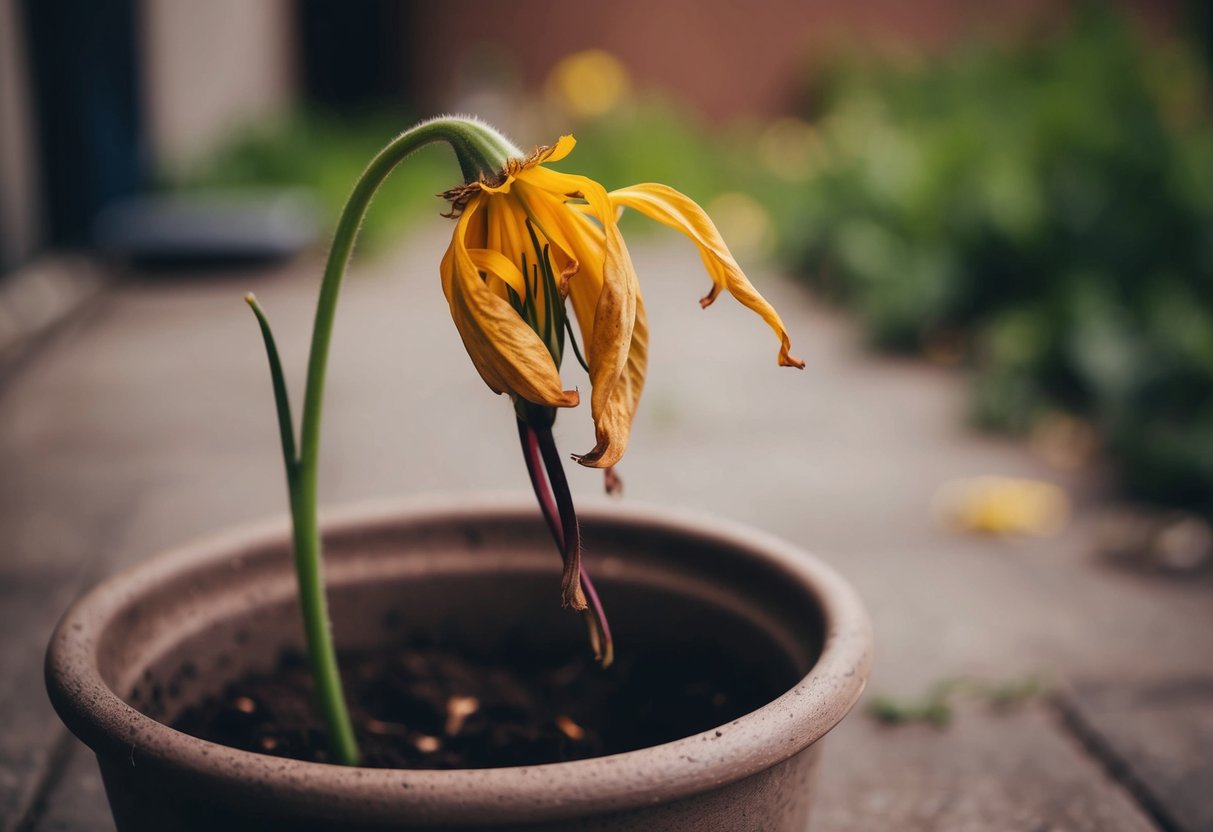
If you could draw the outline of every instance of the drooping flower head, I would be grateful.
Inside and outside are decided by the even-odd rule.
[[[597,445],[575,459],[583,465],[608,469],[622,457],[642,391],[647,365],[648,325],[636,275],[616,218],[622,208],[632,208],[689,236],[696,244],[713,285],[699,303],[708,307],[723,289],[761,316],[779,337],[778,364],[803,368],[803,362],[790,354],[790,341],[779,315],[746,278],[709,217],[693,200],[665,185],[646,183],[610,192],[590,178],[549,169],[545,164],[566,158],[576,144],[572,135],[527,155],[511,151],[502,169],[491,176],[482,172],[475,179],[444,194],[458,219],[453,238],[441,265],[443,287],[455,323],[473,363],[490,388],[541,408],[573,407],[579,403],[578,392],[564,389],[558,370],[569,331],[565,299],[571,304],[585,352],[584,360],[591,384],[591,409]]]

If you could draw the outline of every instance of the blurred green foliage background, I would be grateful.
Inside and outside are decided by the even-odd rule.
[[[918,349],[972,366],[975,418],[984,425],[1024,431],[1059,413],[1091,423],[1135,496],[1209,511],[1213,506],[1213,136],[1207,67],[1180,44],[1149,44],[1111,13],[1086,12],[1065,33],[1014,47],[971,47],[919,65],[836,65],[823,83],[819,115],[821,167],[777,209],[783,256],[819,289],[857,311],[877,345],[901,350]]]

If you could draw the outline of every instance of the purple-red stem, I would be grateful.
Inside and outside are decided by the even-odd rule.
[[[566,546],[565,527],[573,530],[571,537],[577,547],[577,556],[579,561],[580,538],[575,511],[560,457],[549,429],[537,429],[518,419],[519,437],[531,483],[552,536],[566,564],[571,554]],[[578,563],[579,583],[588,607],[585,612],[592,631],[596,657],[606,668],[613,660],[613,640],[604,607],[585,566]]]
[[[550,428],[531,428],[536,436],[551,490],[555,498],[564,540],[563,554],[566,572],[562,591],[564,602],[578,609],[585,609],[587,605],[584,593],[580,585],[581,549],[580,530],[560,453],[556,448]]]
[[[522,421],[517,419],[517,426],[528,473],[535,493],[556,545],[563,555],[564,549],[564,537],[554,497],[548,487],[542,466],[542,459],[535,430]]]

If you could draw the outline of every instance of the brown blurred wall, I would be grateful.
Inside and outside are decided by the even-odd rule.
[[[724,0],[616,0],[596,3],[548,0],[513,0],[507,3],[416,3],[407,40],[416,99],[424,111],[444,108],[459,97],[459,70],[477,50],[508,51],[514,54],[526,88],[537,88],[554,62],[572,52],[593,47],[604,48],[620,57],[641,86],[655,86],[676,95],[716,122],[742,116],[768,116],[785,112],[793,105],[798,83],[815,57],[848,45],[909,44],[932,49],[971,34],[1006,35],[1061,20],[1067,4],[1058,0],[1021,0],[997,2],[974,0],[753,0],[747,3]],[[1128,4],[1155,26],[1176,19],[1177,0],[1140,0]]]

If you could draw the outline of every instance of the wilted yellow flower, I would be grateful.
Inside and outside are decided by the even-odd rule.
[[[662,184],[640,184],[608,193],[603,186],[587,177],[554,171],[543,165],[565,158],[576,144],[572,136],[564,136],[553,146],[539,148],[527,158],[511,158],[497,177],[483,177],[445,193],[459,222],[441,265],[442,282],[452,316],[472,361],[490,388],[540,406],[569,407],[579,404],[578,392],[564,389],[558,369],[565,336],[565,299],[570,300],[584,346],[591,387],[591,412],[596,431],[596,447],[576,459],[585,466],[608,468],[622,457],[643,387],[647,364],[648,325],[633,265],[617,223],[617,212],[630,207],[687,235],[696,243],[713,285],[700,304],[706,308],[723,289],[761,316],[780,338],[779,364],[803,368],[803,362],[790,354],[790,341],[779,315],[746,278],[708,216],[690,198]]]
[[[577,405],[578,393],[564,390],[559,374],[566,333],[573,334],[564,306],[570,298],[587,350],[597,444],[580,462],[609,469],[622,455],[644,381],[647,353],[647,325],[633,267],[616,223],[616,212],[629,205],[689,235],[697,242],[714,285],[702,303],[706,305],[724,288],[766,319],[781,339],[780,364],[804,366],[789,354],[788,338],[779,317],[746,280],[706,215],[686,197],[661,185],[642,185],[609,194],[591,179],[547,170],[541,163],[564,158],[574,145],[571,135],[526,157],[492,127],[469,117],[442,117],[425,121],[397,136],[369,161],[342,210],[327,261],[315,317],[301,424],[296,435],[285,377],[268,319],[252,294],[245,296],[260,325],[269,364],[292,514],[294,554],[309,657],[317,700],[334,759],[351,766],[359,763],[358,745],[344,698],[324,595],[321,545],[316,506],[321,415],[328,354],[339,291],[360,225],[378,188],[395,167],[417,149],[439,141],[451,145],[466,183],[447,193],[458,226],[441,266],[443,286],[456,326],[478,371],[493,390],[512,395],[519,416],[516,425],[532,486],[563,563],[561,601],[584,612],[593,653],[605,668],[612,662],[613,643],[603,604],[581,562],[580,532],[563,465],[550,430],[556,408]],[[448,714],[448,734],[477,706],[468,700]],[[579,728],[571,723],[560,727],[572,738]]]

